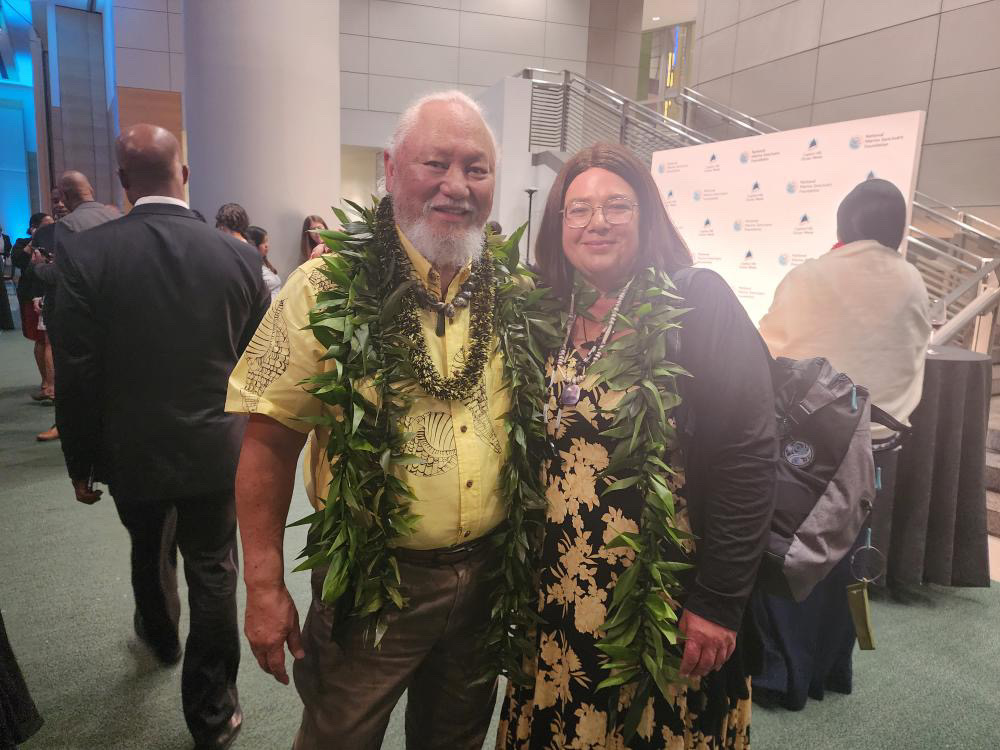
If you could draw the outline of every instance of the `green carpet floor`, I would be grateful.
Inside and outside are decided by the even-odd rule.
[[[29,343],[17,331],[0,333],[0,601],[11,641],[46,723],[41,732],[24,746],[29,750],[170,750],[191,747],[180,708],[179,668],[159,669],[132,634],[127,538],[108,497],[92,508],[74,503],[58,444],[36,444],[34,435],[52,424],[52,408],[33,404],[27,396],[38,385]],[[831,695],[798,713],[755,709],[753,739],[754,749],[802,748],[832,750],[936,748],[1000,749],[1000,591],[996,589],[928,589],[925,603],[907,606],[876,603],[874,613],[879,650],[855,655],[856,689],[852,696]],[[246,647],[238,684],[246,719],[236,747],[245,750],[283,750],[290,747],[300,714],[295,689],[282,686],[261,672]],[[395,713],[383,748],[404,748],[401,705]],[[288,585],[304,613],[308,597],[306,574],[292,574]],[[290,529],[286,547],[293,556],[301,546],[303,531]],[[292,514],[306,513],[304,494],[296,491]]]

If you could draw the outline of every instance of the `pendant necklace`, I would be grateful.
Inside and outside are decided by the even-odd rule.
[[[575,290],[571,293],[570,310],[567,320],[565,337],[549,382],[549,390],[553,388],[556,369],[561,372],[563,385],[559,398],[555,424],[556,430],[560,426],[563,406],[574,406],[579,402],[581,394],[580,385],[586,377],[587,369],[601,359],[607,344],[614,330],[618,315],[627,293],[634,280],[634,276],[622,289],[618,296],[602,334],[595,345],[581,362],[574,364],[573,374],[569,375],[567,364],[571,339],[577,317],[575,306]],[[548,408],[546,404],[544,419],[548,422]]]
[[[452,320],[456,314],[457,310],[468,306],[473,292],[474,284],[474,275],[470,275],[462,285],[460,289],[451,302],[446,302],[434,295],[418,280],[415,289],[418,303],[424,308],[437,313],[437,322],[435,332],[438,337],[443,337],[445,333],[445,318]]]

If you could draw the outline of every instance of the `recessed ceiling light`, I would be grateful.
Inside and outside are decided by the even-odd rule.
[[[654,16],[653,18],[652,16],[652,21],[660,21],[662,17],[658,16]]]

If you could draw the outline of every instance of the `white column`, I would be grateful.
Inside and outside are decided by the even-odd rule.
[[[340,204],[340,129],[339,0],[187,0],[183,9],[186,63],[184,109],[187,136],[192,207],[202,210],[210,224],[219,205],[236,201],[245,207],[252,223],[265,228],[270,234],[270,258],[284,278],[298,264],[299,234],[304,216],[320,213],[332,227],[337,223],[329,207]]]

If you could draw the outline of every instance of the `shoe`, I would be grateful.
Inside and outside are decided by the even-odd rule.
[[[39,390],[39,391],[30,395],[30,397],[32,400],[37,402],[44,401],[50,398],[43,390]]]
[[[237,707],[229,719],[218,733],[210,737],[200,739],[196,739],[194,750],[226,750],[231,747],[241,730],[243,718],[242,709]]]
[[[35,436],[38,442],[47,442],[57,440],[60,438],[57,427],[54,425],[49,429]]]
[[[179,643],[168,647],[162,646],[152,641],[146,633],[142,619],[137,609],[134,613],[133,623],[135,632],[140,641],[146,645],[153,653],[157,659],[165,666],[172,666],[177,664],[181,659],[182,655],[182,651]]]

